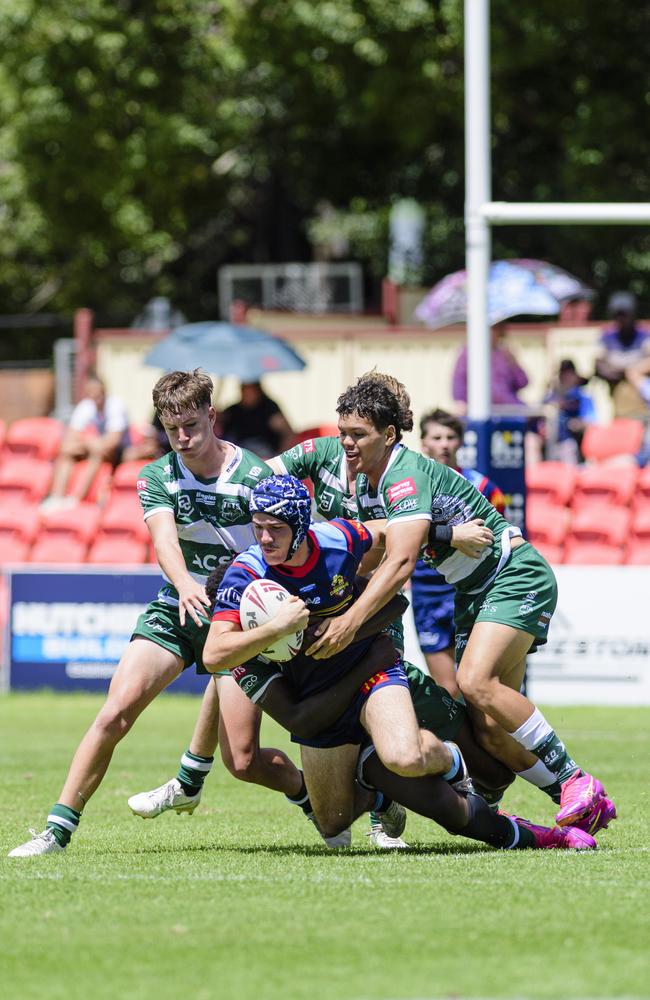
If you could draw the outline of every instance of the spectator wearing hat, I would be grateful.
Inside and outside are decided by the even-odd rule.
[[[558,371],[544,400],[550,411],[546,424],[546,458],[576,464],[582,460],[581,447],[582,438],[587,425],[596,421],[597,417],[594,401],[591,396],[584,388],[588,381],[578,373],[575,363],[570,359],[565,359],[560,362]]]
[[[613,318],[613,325],[605,329],[600,337],[599,352],[596,362],[596,374],[608,383],[612,396],[615,416],[622,417],[642,418],[647,415],[647,405],[643,400],[636,386],[628,379],[626,372],[644,359],[650,356],[650,333],[636,324],[637,305],[635,296],[631,292],[621,291],[612,294],[608,302],[608,314]]]

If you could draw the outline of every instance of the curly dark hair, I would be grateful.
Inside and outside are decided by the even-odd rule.
[[[426,413],[420,420],[420,435],[423,439],[427,432],[428,425],[431,423],[436,423],[448,428],[462,441],[464,432],[461,420],[447,411],[437,408]]]
[[[401,440],[403,431],[410,431],[413,427],[413,416],[410,406],[410,398],[403,385],[391,376],[386,376],[376,372],[369,372],[358,379],[355,385],[349,387],[339,396],[336,409],[339,415],[348,415],[356,412],[363,418],[369,420],[377,430],[382,430],[391,425],[395,427],[397,441]]]

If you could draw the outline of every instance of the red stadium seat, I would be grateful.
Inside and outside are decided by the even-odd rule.
[[[572,565],[613,565],[623,563],[624,551],[622,547],[596,542],[584,542],[577,539],[570,538],[565,546],[564,563]]]
[[[575,467],[561,462],[548,462],[537,463],[526,468],[526,485],[528,498],[541,498],[560,507],[569,505],[574,489],[577,473]]]
[[[101,514],[100,510],[93,504],[87,503],[81,503],[72,508],[42,512],[42,518],[41,537],[74,538],[81,542],[87,547],[96,534]]]
[[[144,521],[142,509],[135,493],[118,494],[112,494],[109,503],[102,516],[101,525],[102,533],[106,535],[110,534],[116,537],[124,537],[136,540],[142,544],[148,543],[150,537],[148,529]]]
[[[108,495],[112,474],[112,467],[110,463],[102,463],[99,468],[92,482],[87,495],[85,499],[89,502],[100,502]],[[72,470],[66,489],[66,495],[73,495],[78,485],[84,474],[87,464],[86,459],[75,463]]]
[[[535,542],[535,547],[548,563],[552,565],[556,565],[561,564],[564,560],[564,545],[555,545],[542,542]]]
[[[50,485],[53,467],[50,462],[26,456],[6,455],[3,463],[0,467],[0,506],[12,506],[37,503],[46,495]]]
[[[136,485],[139,474],[145,463],[139,460],[137,461],[120,463],[115,469],[112,480],[111,487],[112,493],[119,492],[126,492],[135,495],[136,491]]]
[[[646,540],[650,540],[650,503],[642,506],[638,506],[635,510],[632,516],[632,527],[631,532],[634,539],[639,541]]]
[[[40,513],[37,505],[12,506],[0,507],[0,547],[11,538],[18,538],[29,544],[33,542],[37,534],[40,522]]]
[[[601,461],[623,455],[635,456],[640,450],[644,434],[644,427],[641,421],[631,419],[617,418],[607,425],[589,424],[585,431],[581,446],[582,453],[587,461]]]
[[[7,426],[5,421],[0,419],[0,451],[3,447],[5,442],[6,436]]]
[[[0,566],[4,566],[15,563],[22,563],[27,561],[30,548],[29,543],[16,536],[6,538],[0,535]]]
[[[646,505],[650,505],[650,465],[639,471],[636,487],[636,502],[637,506]]]
[[[64,428],[60,421],[47,417],[33,417],[16,420],[8,428],[5,445],[8,452],[15,454],[28,455],[32,457],[50,461],[55,459],[58,455],[63,434]]]
[[[100,532],[88,551],[87,562],[93,564],[140,564],[146,561],[146,547],[144,543],[131,538],[116,536],[112,534],[104,534]]]
[[[639,473],[637,465],[623,465],[603,463],[598,465],[586,466],[580,469],[574,493],[573,506],[576,511],[595,504],[609,503],[620,506],[628,506],[634,496]]]
[[[628,565],[650,565],[650,538],[633,538],[628,546],[626,551],[625,562]]]
[[[616,546],[623,546],[627,541],[630,533],[631,519],[631,513],[629,509],[611,506],[588,507],[578,511],[574,514],[569,541],[590,542],[598,542]]]
[[[542,503],[538,501],[527,504],[526,513],[526,522],[530,540],[537,548],[541,544],[556,546],[561,546],[565,539],[568,532],[571,519],[570,511],[565,508]]]
[[[29,554],[29,563],[45,563],[76,564],[84,562],[87,548],[86,544],[74,537],[57,535],[51,536],[43,535],[36,541]]]

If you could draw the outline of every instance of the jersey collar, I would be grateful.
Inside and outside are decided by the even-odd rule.
[[[312,530],[309,530],[307,536],[310,547],[310,551],[307,561],[301,566],[291,566],[284,564],[279,565],[272,568],[277,572],[288,577],[297,578],[304,577],[313,570],[320,556],[320,547],[316,536]]]

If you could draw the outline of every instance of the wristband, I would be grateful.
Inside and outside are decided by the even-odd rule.
[[[450,543],[452,540],[453,526],[437,524],[438,525],[432,525],[429,531],[428,542],[432,545],[437,542]]]

